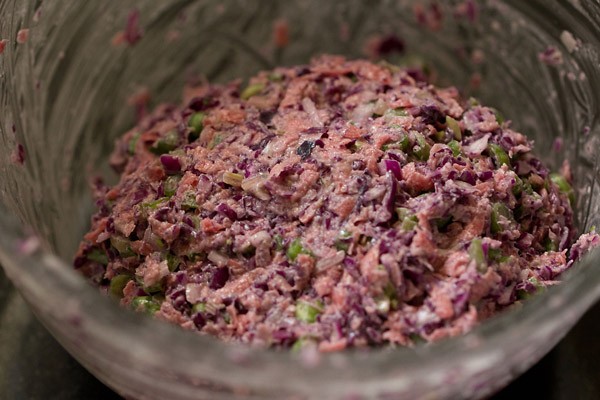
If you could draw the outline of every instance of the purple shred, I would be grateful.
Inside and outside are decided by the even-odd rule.
[[[398,180],[402,180],[402,172],[400,164],[398,161],[389,159],[385,159],[384,162],[385,168],[387,172],[391,172],[396,179]]]
[[[11,161],[16,164],[21,165],[23,165],[25,161],[25,150],[24,146],[20,143],[18,143],[11,156]]]
[[[226,267],[221,267],[216,269],[213,274],[210,282],[209,287],[212,289],[219,289],[223,287],[227,282],[229,278],[229,271],[228,267],[224,266]]]
[[[178,158],[170,155],[161,155],[160,157],[160,161],[163,166],[166,173],[171,175],[174,174],[181,172],[181,164]]]
[[[133,8],[130,12],[127,18],[126,27],[124,33],[124,38],[127,43],[132,46],[136,44],[142,37],[142,32],[139,26],[139,19],[140,15],[139,10]]]
[[[206,323],[206,319],[203,315],[202,313],[198,312],[193,316],[192,320],[195,325],[198,329],[202,329]]]
[[[440,111],[438,107],[433,105],[427,105],[420,108],[420,115],[424,123],[435,126],[436,128],[440,127],[445,124],[446,117],[444,113]]]
[[[489,171],[490,170],[486,171],[480,172],[478,176],[481,181],[486,181],[493,178],[494,174],[493,171]]]
[[[216,207],[216,211],[220,213],[231,220],[231,221],[235,221],[239,218],[238,217],[237,213],[230,207],[225,203],[221,203]]]

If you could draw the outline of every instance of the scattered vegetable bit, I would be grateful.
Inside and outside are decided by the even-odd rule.
[[[132,276],[127,274],[121,274],[113,277],[110,282],[109,289],[110,294],[117,298],[123,298],[123,290],[129,281],[132,280]]]
[[[275,249],[278,251],[282,251],[284,248],[284,240],[282,236],[280,234],[276,234],[273,238],[275,245]]]
[[[462,140],[462,132],[458,123],[455,119],[449,116],[446,116],[446,123],[453,133],[454,139],[458,141]]]
[[[390,113],[395,116],[400,116],[405,117],[410,115],[406,109],[402,108],[395,108],[397,109],[390,110]]]
[[[492,233],[496,234],[502,231],[502,228],[500,224],[500,217],[503,217],[507,219],[512,220],[513,218],[512,214],[510,210],[504,203],[499,202],[493,204],[491,213],[490,218],[490,228]]]
[[[190,210],[194,210],[198,208],[198,205],[196,201],[196,196],[195,192],[191,191],[188,191],[184,193],[184,195],[181,204],[182,209],[189,211]]]
[[[290,261],[295,262],[299,254],[311,254],[311,252],[303,247],[302,243],[300,238],[296,238],[295,240],[291,242],[286,253],[287,256]]]
[[[497,123],[500,125],[502,125],[505,121],[505,119],[502,113],[498,110],[494,108],[491,108],[495,115]]]
[[[166,258],[168,268],[170,272],[174,272],[178,268],[181,263],[181,258],[177,256],[170,253],[167,253]]]
[[[575,193],[572,187],[568,182],[565,177],[557,173],[551,173],[550,176],[551,181],[557,186],[559,190],[567,196],[571,205],[575,205]]]
[[[136,146],[141,134],[138,132],[136,132],[132,137],[129,142],[128,145],[128,152],[130,155],[134,155],[135,153]]]
[[[170,200],[166,197],[161,197],[159,199],[142,203],[140,205],[143,210],[154,210],[158,208],[158,206]]]
[[[455,140],[453,140],[448,143],[448,146],[451,150],[455,158],[461,154],[462,148],[460,144],[460,143]]]
[[[413,132],[416,140],[416,144],[413,148],[413,152],[418,159],[422,161],[426,161],[429,157],[430,153],[430,146],[423,135],[418,132]]]
[[[342,229],[339,233],[338,237],[336,240],[334,245],[337,250],[340,250],[346,252],[348,251],[350,244],[350,240],[352,237],[352,233],[344,229]]]
[[[168,131],[164,138],[159,138],[153,145],[150,149],[151,152],[157,155],[160,155],[168,153],[174,150],[178,147],[179,139],[179,135],[176,130]]]
[[[192,314],[200,313],[204,313],[207,311],[207,307],[206,303],[202,302],[201,302],[194,304],[192,308]]]
[[[241,92],[240,98],[244,100],[247,100],[252,97],[259,94],[264,90],[265,86],[263,83],[255,83],[257,84],[252,84],[246,87],[242,93]]]
[[[492,157],[494,159],[495,163],[498,168],[504,164],[510,167],[511,165],[510,159],[508,155],[504,149],[500,146],[496,144],[490,143],[488,147]]]
[[[401,229],[405,231],[410,231],[414,229],[418,224],[418,219],[416,215],[410,210],[406,208],[401,207],[396,209],[396,212],[398,216],[398,220],[400,224]]]
[[[222,181],[227,184],[236,187],[241,187],[244,179],[243,175],[227,171],[225,172],[224,172]]]
[[[131,308],[136,311],[144,311],[149,314],[154,314],[160,310],[160,302],[155,299],[154,297],[150,296],[139,296],[134,298],[131,302]]]
[[[130,243],[129,239],[116,235],[110,236],[110,242],[113,247],[118,251],[121,256],[125,258],[128,257],[135,256],[135,254],[130,247]]]
[[[191,129],[191,130],[188,136],[189,141],[191,142],[199,138],[203,127],[204,120],[207,115],[203,112],[196,112],[190,116],[188,121],[188,125]]]
[[[103,251],[100,249],[96,248],[87,254],[87,258],[92,261],[99,263],[103,265],[107,265],[109,260],[107,254]]]
[[[482,244],[482,240],[480,238],[476,238],[471,241],[469,248],[469,254],[472,260],[475,262],[477,271],[481,273],[485,273],[488,267],[485,255]]]
[[[302,301],[297,301],[296,306],[295,317],[300,321],[308,323],[313,323],[316,321],[317,317],[323,310],[322,305],[315,305]]]
[[[179,182],[181,178],[179,175],[174,175],[167,177],[167,178],[164,183],[163,190],[165,197],[169,197],[168,198],[172,197],[176,193]]]

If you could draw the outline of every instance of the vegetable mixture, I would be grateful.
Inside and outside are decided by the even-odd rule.
[[[575,198],[570,170],[566,162],[560,175],[552,173],[531,153],[532,143],[491,108],[460,98],[457,88],[438,88],[426,82],[423,73],[386,64],[323,55],[306,65],[258,73],[244,89],[237,81],[223,85],[205,84],[185,88],[183,105],[161,105],[118,140],[110,163],[122,176],[114,188],[97,181],[94,187],[98,210],[75,258],[75,268],[126,306],[196,331],[232,341],[279,347],[317,346],[322,351],[386,344],[403,346],[465,333],[479,322],[551,284],[581,255],[600,242],[595,231],[576,238],[572,207]]]

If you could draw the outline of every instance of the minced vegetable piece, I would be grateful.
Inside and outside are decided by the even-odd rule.
[[[226,85],[206,84],[186,88],[182,105],[160,105],[119,140],[110,161],[121,177],[115,186],[94,185],[98,210],[76,256],[75,265],[90,280],[128,307],[223,340],[297,349],[308,343],[323,351],[378,345],[409,346],[465,333],[484,320],[552,284],[583,254],[600,242],[594,230],[577,239],[572,208],[576,196],[570,174],[552,174],[531,151],[531,142],[494,111],[475,100],[463,100],[454,87],[438,88],[418,78],[424,75],[367,61],[324,56],[304,65],[259,73],[244,90],[237,81]]]

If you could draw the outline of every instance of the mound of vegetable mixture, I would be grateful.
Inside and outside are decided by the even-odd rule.
[[[531,153],[532,143],[492,109],[460,98],[458,89],[432,87],[419,71],[325,55],[307,65],[261,72],[242,90],[238,81],[223,85],[204,84],[185,88],[182,106],[161,104],[118,140],[110,163],[122,175],[117,185],[111,188],[98,181],[94,187],[98,210],[77,254],[74,266],[99,287],[120,299],[121,304],[192,330],[232,341],[282,347],[314,345],[322,351],[383,344],[408,345],[465,333],[479,322],[550,284],[581,255],[600,241],[595,231],[576,238],[571,205],[575,197],[568,163],[554,175]]]

